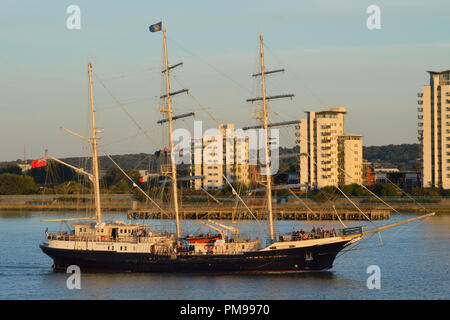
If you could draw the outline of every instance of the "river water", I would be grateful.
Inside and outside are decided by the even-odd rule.
[[[59,222],[40,222],[40,219],[51,219],[76,216],[75,213],[53,212],[0,212],[0,299],[132,299],[235,300],[247,299],[254,300],[350,299],[450,299],[450,215],[438,215],[421,222],[416,222],[381,232],[384,247],[380,247],[380,239],[378,235],[363,241],[358,246],[338,256],[331,271],[313,273],[285,274],[222,274],[179,274],[81,273],[81,289],[69,290],[66,284],[69,274],[52,271],[52,260],[42,253],[38,246],[45,239],[44,232],[47,227],[52,231],[65,227]],[[322,226],[326,228],[340,228],[339,222],[276,221],[277,231],[281,233],[301,228],[308,230],[314,226]],[[365,225],[369,227],[390,223],[413,217],[409,214],[391,215],[391,220],[372,223],[346,222],[347,226]],[[366,271],[373,265],[378,266],[380,271],[380,289],[368,289],[367,280],[375,273]],[[264,233],[257,222],[245,221],[238,225],[244,233]],[[212,232],[194,221],[184,221],[184,230]],[[174,228],[171,221],[151,220],[146,222],[156,228]],[[126,218],[125,214],[115,213],[105,213],[103,219],[112,221]]]

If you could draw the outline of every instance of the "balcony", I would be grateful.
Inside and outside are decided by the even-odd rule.
[[[423,115],[418,115],[418,119],[423,119]]]
[[[421,107],[417,108],[418,112],[423,112],[423,108],[419,108]]]
[[[418,98],[423,97],[423,93],[417,93],[417,97],[420,97]]]
[[[420,105],[424,104],[423,103],[423,100],[419,100],[416,102]]]
[[[419,122],[418,125],[419,127],[423,127],[423,123],[421,122]]]
[[[418,130],[418,134],[422,135],[424,130]]]

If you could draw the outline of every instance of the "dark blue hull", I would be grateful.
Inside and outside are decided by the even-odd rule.
[[[316,245],[311,247],[276,250],[247,252],[243,254],[229,255],[180,255],[173,257],[148,253],[122,253],[107,251],[82,251],[51,248],[45,245],[39,245],[43,252],[53,259],[54,263],[53,268],[59,270],[66,270],[69,265],[78,265],[82,271],[123,272],[147,272],[206,273],[215,272],[226,273],[239,272],[243,273],[248,272],[252,273],[265,272],[286,272],[317,271],[330,269],[338,252],[342,250],[348,242],[341,242],[332,244]]]

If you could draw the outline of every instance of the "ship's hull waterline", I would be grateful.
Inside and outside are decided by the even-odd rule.
[[[105,251],[93,251],[52,248],[44,244],[39,246],[43,252],[54,260],[53,269],[58,270],[66,270],[69,265],[76,265],[83,271],[120,272],[193,273],[276,273],[283,273],[326,270],[332,268],[334,260],[337,254],[352,241],[343,241],[341,242],[288,249],[283,249],[266,251],[262,250],[247,252],[242,254],[228,255],[207,254],[201,255],[184,255],[172,256],[147,253],[129,253]]]

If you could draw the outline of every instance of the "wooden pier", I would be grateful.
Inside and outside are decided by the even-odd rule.
[[[338,215],[332,210],[318,210],[313,213],[307,210],[303,207],[289,207],[285,208],[273,208],[273,217],[278,220],[317,220],[319,221],[334,220],[368,220],[365,216],[372,220],[388,220],[390,217],[390,210],[376,208],[364,210],[364,214],[356,210],[336,209]],[[252,219],[267,220],[267,211],[263,208],[251,208],[252,214],[246,209],[242,208],[226,207],[216,208],[197,206],[199,207],[183,207],[179,210],[182,219],[201,219],[248,220]],[[158,209],[129,209],[127,215],[128,219],[149,219],[174,218],[174,214],[171,210],[163,208],[164,214]]]

